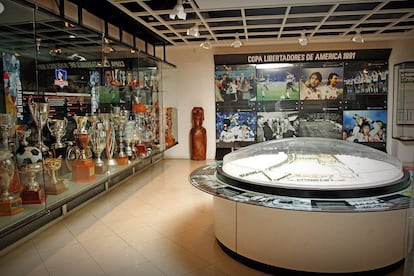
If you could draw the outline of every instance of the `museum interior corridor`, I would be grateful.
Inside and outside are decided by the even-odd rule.
[[[195,169],[214,160],[196,161],[180,159],[165,159],[132,178],[117,186],[112,190],[45,229],[40,231],[0,258],[0,275],[60,275],[146,275],[265,275],[267,274],[248,267],[229,257],[218,245],[213,231],[212,196],[198,190],[189,183],[189,174]],[[403,275],[403,266],[388,274],[392,276]]]

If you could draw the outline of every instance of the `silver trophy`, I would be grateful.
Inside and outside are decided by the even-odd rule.
[[[127,156],[125,152],[124,151],[124,129],[125,125],[129,118],[129,111],[124,109],[122,109],[119,107],[113,107],[112,112],[112,116],[115,126],[118,130],[119,145],[119,149],[118,156],[121,157],[125,157]]]
[[[104,150],[106,146],[107,136],[107,132],[106,127],[104,123],[98,119],[98,120],[94,122],[91,129],[90,130],[90,138],[92,146],[92,149],[98,159],[95,162],[96,166],[103,166],[104,164],[103,160],[101,158],[102,151]]]
[[[124,133],[123,131],[124,136],[125,146],[125,152],[127,156],[132,157],[133,155],[133,151],[132,147],[133,147],[132,143],[135,141],[134,136],[136,127],[134,121],[129,121],[125,124]]]
[[[47,127],[51,134],[55,137],[56,141],[53,145],[54,149],[62,148],[66,146],[61,140],[64,137],[66,133],[66,129],[68,122],[67,118],[62,119],[47,119],[47,124],[46,122]]]
[[[43,169],[43,164],[40,162],[36,163],[33,163],[25,165],[24,167],[19,170],[23,173],[27,175],[27,180],[25,184],[25,191],[33,191],[35,192],[40,190],[41,189],[39,183],[36,179],[36,177]]]
[[[29,102],[29,109],[35,123],[37,127],[38,132],[39,146],[42,151],[43,152],[48,150],[48,147],[43,143],[42,138],[42,130],[45,125],[48,118],[49,112],[49,105],[50,104],[46,103],[31,102],[30,104]]]
[[[14,134],[12,134],[15,123],[15,117],[10,113],[0,113],[0,127],[2,134],[2,145],[8,149],[9,137]]]
[[[2,192],[1,195],[1,200],[2,202],[6,202],[11,200],[15,198],[15,196],[9,193],[9,188],[13,181],[14,174],[15,170],[15,165],[13,162],[12,155],[10,151],[6,150],[0,150],[0,188]]]
[[[103,113],[99,114],[99,118],[100,118],[106,131],[106,138],[105,153],[107,160],[107,165],[110,166],[114,166],[118,165],[117,161],[113,158],[115,149],[116,147],[116,136],[113,122],[111,121],[112,117],[112,114],[106,113]]]

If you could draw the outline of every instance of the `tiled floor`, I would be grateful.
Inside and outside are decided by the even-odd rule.
[[[106,194],[73,213],[0,258],[0,276],[33,275],[89,275],[206,275],[266,275],[237,262],[224,253],[217,244],[213,231],[212,196],[198,190],[190,184],[188,178],[191,171],[211,161],[164,160],[133,178],[125,182]],[[394,276],[403,275],[403,267],[390,274]]]

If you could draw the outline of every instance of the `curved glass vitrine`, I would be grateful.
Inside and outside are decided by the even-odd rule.
[[[293,138],[289,139],[276,140],[255,144],[230,153],[223,158],[223,164],[216,169],[218,178],[232,185],[255,191],[273,194],[308,197],[353,197],[370,196],[398,191],[405,188],[410,184],[408,173],[403,171],[402,163],[397,159],[385,153],[369,147],[340,140],[323,138]]]

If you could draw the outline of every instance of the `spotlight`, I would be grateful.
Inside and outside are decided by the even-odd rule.
[[[301,34],[300,38],[298,40],[300,45],[302,46],[306,46],[308,43],[308,37],[307,39],[306,35],[304,30]]]
[[[181,0],[177,0],[177,4],[176,4],[171,12],[170,11],[169,18],[173,20],[177,17],[178,17],[178,19],[186,20],[186,13],[184,10],[183,1]]]
[[[193,26],[189,29],[188,28],[186,33],[188,36],[192,36],[198,38],[200,36],[199,29],[197,24],[193,24],[195,25]]]
[[[206,38],[205,41],[203,41],[200,45],[201,48],[208,50],[212,49],[212,45],[209,38]]]
[[[356,30],[356,34],[355,34],[353,38],[352,36],[352,41],[356,43],[364,43],[364,39],[361,34],[361,31],[360,30]]]
[[[236,34],[235,39],[231,44],[231,47],[236,48],[240,48],[242,45],[242,43],[240,39],[239,40],[239,36],[240,35]]]

